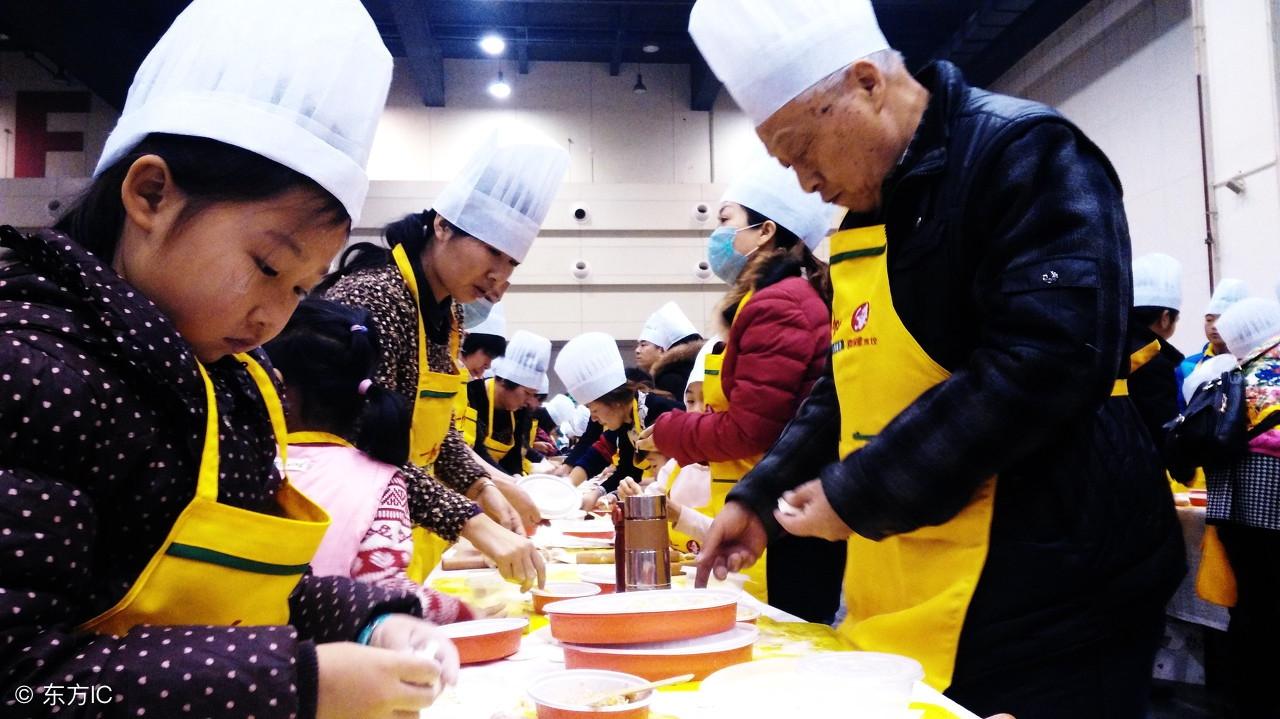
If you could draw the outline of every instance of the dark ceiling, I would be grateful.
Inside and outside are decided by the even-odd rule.
[[[691,65],[692,109],[709,110],[720,88],[698,54],[686,30],[692,0],[363,0],[394,57],[406,59],[426,105],[438,106],[446,104],[443,58],[486,58],[476,43],[483,34],[497,31],[509,42],[504,57],[522,74],[544,61],[601,62],[617,75],[625,63],[671,63]],[[5,0],[0,1],[0,49],[29,52],[52,72],[73,76],[114,106],[121,107],[132,76],[147,51],[186,3],[180,0]],[[873,0],[888,41],[904,53],[913,68],[937,57],[956,61],[977,85],[991,82],[1084,5],[1088,0]],[[657,52],[645,52],[644,45],[657,45]]]

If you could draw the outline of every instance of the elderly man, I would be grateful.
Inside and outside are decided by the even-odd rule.
[[[1163,607],[1185,570],[1183,550],[1168,488],[1154,448],[1124,390],[1126,320],[1131,301],[1129,240],[1118,178],[1104,155],[1080,130],[1051,108],[969,87],[956,66],[937,61],[914,78],[882,37],[869,0],[697,0],[689,28],[706,60],[753,122],[772,156],[796,170],[803,186],[850,210],[841,232],[830,239],[834,296],[830,368],[773,449],[734,489],[712,529],[699,568],[699,581],[751,563],[778,532],[848,541],[843,636],[858,648],[912,655],[923,663],[929,683],[980,714],[1009,711],[1024,719],[1144,716],[1153,656],[1162,635]]]

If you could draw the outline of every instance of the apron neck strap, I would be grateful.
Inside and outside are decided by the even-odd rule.
[[[297,432],[289,432],[286,439],[289,445],[313,444],[335,445],[350,448],[354,448],[353,444],[344,438],[331,433],[319,431],[301,431]]]

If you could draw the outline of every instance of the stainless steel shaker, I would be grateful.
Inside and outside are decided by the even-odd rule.
[[[625,584],[619,587],[624,591],[638,591],[671,588],[669,547],[667,527],[666,497],[661,495],[642,495],[625,498],[623,514],[622,571]]]

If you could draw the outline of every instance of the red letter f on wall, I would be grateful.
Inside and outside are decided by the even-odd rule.
[[[86,92],[17,92],[16,101],[15,178],[36,178],[45,176],[46,166],[46,153],[53,151],[81,152],[84,148],[84,137],[82,132],[52,132],[47,129],[47,115],[54,113],[88,113],[90,109],[90,95]]]

